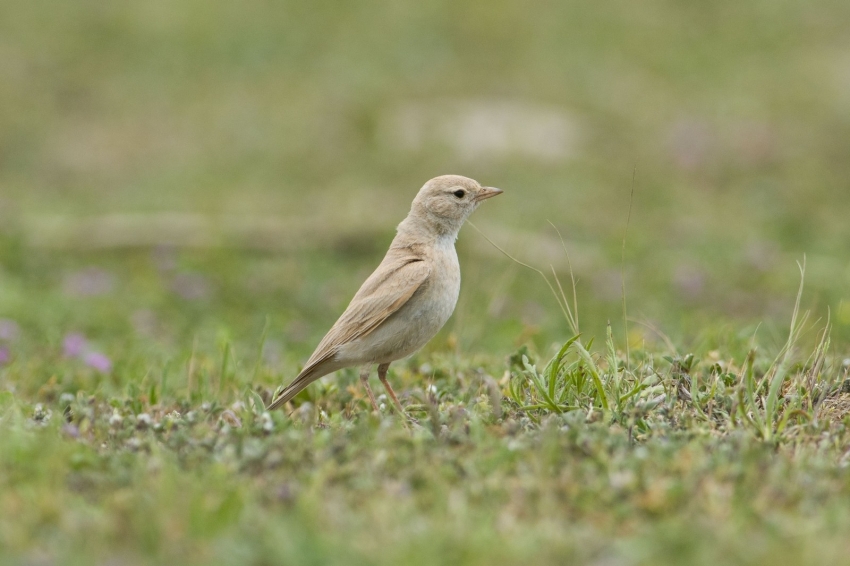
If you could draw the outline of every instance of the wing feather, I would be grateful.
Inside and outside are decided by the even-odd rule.
[[[405,256],[386,260],[361,287],[345,311],[319,344],[301,373],[306,372],[334,355],[339,347],[367,335],[405,304],[427,279],[431,271],[428,263],[418,256]]]
[[[367,335],[403,306],[427,280],[431,271],[428,263],[420,256],[413,253],[401,253],[391,248],[381,265],[363,284],[345,311],[323,339],[300,373],[287,387],[283,389],[269,406],[269,410],[278,408],[296,395],[308,385],[335,368],[331,360],[341,346]]]

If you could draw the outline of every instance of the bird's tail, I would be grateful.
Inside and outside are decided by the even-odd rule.
[[[338,368],[335,367],[325,367],[330,364],[320,364],[322,363],[305,367],[302,371],[289,385],[285,387],[269,405],[267,410],[271,411],[279,408],[292,399],[314,381]]]
[[[279,408],[292,399],[312,382],[312,380],[300,379],[301,375],[293,381],[293,382],[283,389],[275,399],[271,402],[267,408],[269,411],[274,410]]]

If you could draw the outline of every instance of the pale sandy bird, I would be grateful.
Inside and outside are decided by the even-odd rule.
[[[316,379],[345,367],[362,366],[360,377],[374,409],[379,410],[375,397],[368,383],[372,364],[377,364],[379,378],[397,409],[405,414],[386,377],[390,363],[414,353],[427,343],[443,326],[454,310],[460,290],[460,270],[454,243],[464,222],[482,201],[502,193],[499,189],[481,186],[476,180],[456,175],[445,175],[429,180],[414,198],[409,215],[397,226],[397,233],[383,261],[357,292],[348,307],[320,343],[300,373],[270,404],[269,409],[276,409],[290,400]]]

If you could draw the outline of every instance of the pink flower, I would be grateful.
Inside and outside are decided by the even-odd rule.
[[[109,373],[112,368],[112,361],[105,355],[98,352],[90,352],[84,356],[84,363],[102,373]]]
[[[79,358],[88,366],[102,373],[109,373],[112,368],[112,363],[109,357],[102,353],[92,350],[85,336],[80,333],[68,333],[63,340],[63,348],[65,356],[71,358]]]
[[[10,361],[11,357],[8,347],[2,346],[0,349],[0,365],[6,365]]]
[[[87,350],[88,344],[85,336],[79,333],[70,333],[65,336],[63,343],[63,349],[65,357],[79,357]]]

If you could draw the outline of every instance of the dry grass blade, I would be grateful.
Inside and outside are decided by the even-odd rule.
[[[544,272],[515,258],[497,244],[485,234],[472,222],[467,219],[467,223],[471,226],[495,248],[504,255],[516,263],[539,274],[543,278],[559,306],[574,334],[579,334],[577,321],[573,314],[568,302],[561,298]]]

